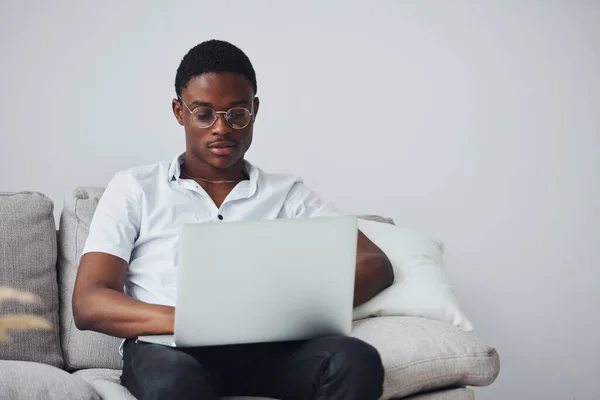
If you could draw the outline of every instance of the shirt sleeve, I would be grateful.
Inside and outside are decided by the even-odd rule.
[[[285,203],[287,213],[290,218],[304,218],[323,217],[340,216],[341,214],[334,205],[322,199],[318,195],[302,182],[297,182],[292,186]]]
[[[141,219],[141,205],[139,200],[140,188],[135,178],[126,172],[120,172],[110,181],[103,194],[96,209],[90,225],[89,234],[82,255],[92,252],[101,252],[113,255],[129,262],[136,240],[139,234]]]

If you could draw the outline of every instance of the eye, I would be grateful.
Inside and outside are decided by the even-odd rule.
[[[204,114],[196,114],[196,119],[203,121],[209,120],[211,119],[211,115],[207,113],[202,113]]]
[[[214,117],[214,113],[210,110],[195,110],[194,115],[195,119],[202,122],[211,121]]]
[[[229,111],[229,118],[235,119],[244,118],[248,116],[249,112],[246,110],[242,108],[235,108],[230,110]]]

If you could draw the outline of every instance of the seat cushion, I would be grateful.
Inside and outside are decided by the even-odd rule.
[[[96,391],[102,399],[111,400],[136,400],[134,396],[120,383],[121,370],[109,369],[85,369],[74,372],[73,376],[83,380],[90,384]]]
[[[88,369],[75,372],[73,376],[83,380],[90,384],[100,396],[103,400],[135,400],[135,397],[124,387],[120,383],[120,379],[121,371],[108,369]],[[474,400],[474,393],[471,389],[465,388],[457,388],[432,392],[408,397],[409,400]],[[222,400],[275,400],[277,399],[250,397],[226,397],[220,399]]]
[[[37,400],[57,399],[66,400],[102,400],[96,392],[93,387],[84,381],[58,368],[40,363],[20,361],[0,361],[0,398],[4,400],[18,400],[22,399]]]
[[[107,400],[135,400],[135,397],[125,388],[120,383],[120,379],[121,371],[108,369],[89,369],[87,370],[79,370],[72,375],[87,382],[92,386],[102,399]],[[468,388],[451,389],[438,391],[407,397],[406,400],[474,400],[474,391]],[[249,397],[239,397],[226,397],[220,399],[222,400],[275,400],[277,399]]]
[[[484,344],[473,334],[443,322],[414,317],[378,317],[354,322],[352,335],[374,345],[381,354],[386,373],[385,378],[383,399],[395,399],[427,392],[414,400],[471,400],[474,396],[470,389],[446,390],[450,388],[466,386],[485,386],[491,384],[496,378],[499,372],[499,357],[494,349]],[[134,399],[120,384],[121,370],[91,369],[74,372],[74,375],[90,383],[103,398]],[[252,398],[227,398],[233,400],[251,399]]]
[[[91,220],[103,190],[99,188],[87,188],[85,189],[75,189],[72,194],[65,199],[65,204],[60,219],[60,229],[58,235],[58,274],[60,289],[61,335],[64,354],[65,368],[70,371],[86,368],[122,369],[122,359],[118,352],[120,340],[110,336],[90,331],[81,331],[75,327],[73,317],[71,299],[80,256],[87,237]]]
[[[88,369],[86,370],[79,370],[72,375],[83,380],[90,384],[104,400],[135,400],[135,397],[124,387],[120,383],[121,370],[103,369]],[[273,399],[250,397],[226,397],[221,400],[275,400]]]
[[[59,336],[59,319],[58,290],[56,272],[56,259],[57,255],[55,226],[52,201],[42,194],[29,192],[20,193],[0,193],[0,287],[7,287],[29,292],[38,296],[40,300],[36,302],[21,303],[10,301],[0,302],[0,315],[30,314],[43,318],[52,325],[51,330],[15,330],[9,331],[10,340],[8,345],[0,343],[0,359],[9,360],[35,361],[62,368],[63,360]]]
[[[452,387],[473,386],[485,386],[491,384],[496,378],[499,372],[499,358],[495,349],[484,344],[473,334],[444,322],[415,317],[377,317],[354,322],[352,335],[373,345],[381,354],[385,370],[384,399],[395,398]]]
[[[467,388],[458,388],[456,389],[451,389],[439,391],[432,392],[424,394],[412,396],[405,398],[407,400],[475,400],[474,390]]]

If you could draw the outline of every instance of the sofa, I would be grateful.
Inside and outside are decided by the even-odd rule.
[[[10,341],[0,341],[0,399],[83,399],[134,400],[133,396],[120,384],[122,361],[118,351],[120,339],[94,332],[78,330],[74,325],[71,306],[71,298],[80,256],[94,211],[103,192],[103,188],[77,188],[65,201],[57,232],[53,211],[53,202],[43,194],[31,192],[0,193],[0,287],[10,287],[37,294],[41,301],[24,303],[0,298],[0,318],[16,314],[25,314],[43,317],[52,324],[52,329],[21,329],[9,331]],[[442,400],[474,400],[474,392],[470,386],[486,386],[492,384],[499,372],[499,358],[495,349],[483,343],[473,334],[445,322],[416,317],[388,316],[354,320],[352,335],[372,344],[381,354],[386,372],[383,399]]]

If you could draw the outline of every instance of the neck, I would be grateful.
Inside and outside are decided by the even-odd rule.
[[[201,160],[191,157],[186,154],[182,168],[182,173],[192,178],[198,178],[202,180],[217,182],[220,181],[241,181],[247,179],[247,176],[244,169],[244,160],[241,159],[229,168],[215,168]]]

